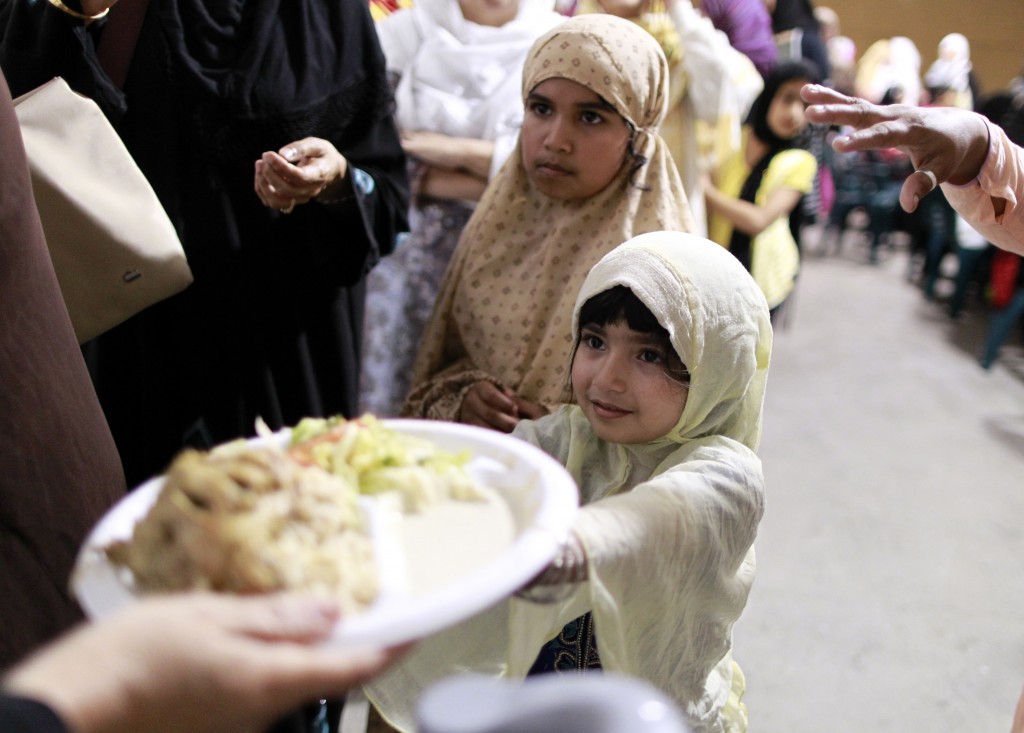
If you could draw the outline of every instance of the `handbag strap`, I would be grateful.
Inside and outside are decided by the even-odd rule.
[[[111,80],[119,89],[123,87],[135,50],[148,5],[148,0],[120,0],[112,8],[106,21],[97,48],[97,57],[100,64]]]

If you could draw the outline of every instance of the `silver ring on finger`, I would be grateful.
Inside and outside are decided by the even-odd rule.
[[[917,169],[915,172],[921,173],[928,177],[931,183],[931,190],[938,188],[938,183],[936,174],[930,170],[926,169]]]

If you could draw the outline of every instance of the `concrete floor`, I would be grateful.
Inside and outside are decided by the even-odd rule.
[[[1008,732],[1015,703],[1024,683],[1024,354],[1016,333],[990,373],[976,363],[987,319],[984,305],[973,300],[964,318],[954,323],[905,278],[909,255],[899,250],[884,253],[881,265],[867,266],[865,245],[854,232],[841,254],[817,255],[814,231],[789,322],[776,331],[761,451],[768,483],[767,508],[757,543],[758,575],[747,609],[735,629],[735,656],[747,675],[751,733]]]

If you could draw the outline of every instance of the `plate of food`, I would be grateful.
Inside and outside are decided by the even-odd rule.
[[[337,598],[343,615],[327,643],[338,646],[391,645],[422,638],[476,614],[523,587],[551,561],[579,508],[576,484],[562,466],[534,446],[504,434],[461,424],[419,420],[380,420],[366,414],[358,419],[307,419],[290,428],[224,444],[206,452],[187,450],[178,455],[165,473],[142,484],[110,509],[85,539],[72,574],[72,590],[88,616],[99,619],[149,594],[204,590],[246,594],[297,590]]]

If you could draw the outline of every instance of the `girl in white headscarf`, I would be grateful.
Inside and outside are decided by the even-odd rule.
[[[360,391],[361,409],[383,415],[396,415],[408,390],[416,351],[439,291],[443,275],[463,229],[489,181],[514,149],[523,117],[523,104],[519,91],[524,61],[533,41],[566,18],[553,11],[551,0],[418,0],[409,8],[401,9],[376,24],[389,74],[398,79],[395,90],[396,112],[404,149],[409,157],[413,195],[409,213],[410,231],[394,254],[380,263],[369,275]]]
[[[542,645],[583,614],[591,612],[602,668],[646,679],[672,696],[697,732],[738,733],[746,729],[743,676],[731,658],[732,628],[746,602],[754,574],[754,538],[763,510],[763,476],[757,451],[772,337],[766,300],[753,279],[732,255],[712,242],[688,233],[660,231],[637,236],[604,256],[590,271],[575,302],[572,325],[575,344],[570,377],[575,401],[538,420],[521,422],[513,434],[538,446],[564,464],[580,486],[582,508],[560,556],[518,597],[422,643],[407,661],[369,687],[369,695],[392,722],[403,722],[397,711],[433,681],[456,671],[474,671],[521,678],[531,669]]]

